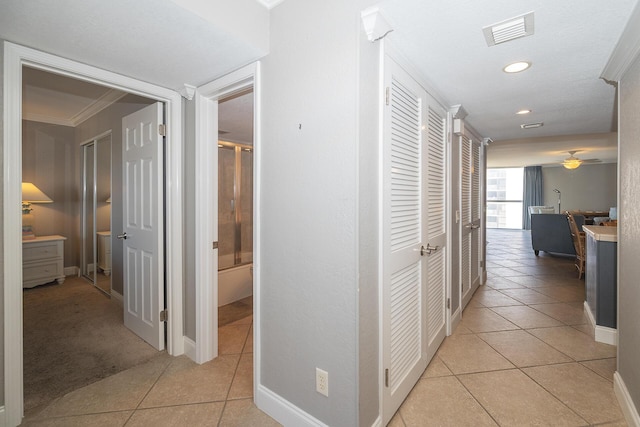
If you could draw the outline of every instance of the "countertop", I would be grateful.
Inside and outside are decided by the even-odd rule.
[[[618,230],[617,227],[611,226],[602,226],[586,225],[582,227],[585,233],[591,236],[598,241],[617,242],[617,234]]]

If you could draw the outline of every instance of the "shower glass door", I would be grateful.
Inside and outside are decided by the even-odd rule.
[[[220,141],[218,145],[219,180],[218,203],[219,270],[222,270],[253,262],[253,187],[253,151],[251,146]]]

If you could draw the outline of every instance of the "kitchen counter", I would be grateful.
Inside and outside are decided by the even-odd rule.
[[[617,242],[617,227],[611,226],[604,226],[584,225],[583,228],[586,234],[591,236],[597,241]]]
[[[583,226],[586,236],[586,291],[585,312],[595,330],[595,340],[608,344],[617,345],[617,233],[617,227],[607,226]]]

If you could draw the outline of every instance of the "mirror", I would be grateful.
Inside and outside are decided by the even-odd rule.
[[[82,275],[101,291],[108,295],[111,295],[111,133],[83,144],[83,190],[82,213]]]

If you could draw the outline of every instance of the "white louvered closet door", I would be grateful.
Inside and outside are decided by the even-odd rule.
[[[471,264],[472,252],[471,248],[472,244],[472,175],[472,142],[464,133],[460,138],[461,147],[460,152],[461,192],[460,251],[460,284],[463,303],[463,308],[467,305],[472,296]]]
[[[445,149],[445,112],[431,99],[423,88],[393,61],[387,58],[385,65],[385,81],[389,101],[385,105],[382,157],[383,168],[382,211],[382,305],[383,423],[388,422],[420,377],[445,335],[446,326],[445,277],[445,186],[446,166]],[[429,254],[423,248],[429,244],[435,249]]]
[[[447,260],[446,253],[447,236],[446,209],[447,149],[446,112],[434,99],[427,95],[428,120],[427,125],[427,163],[426,180],[422,182],[426,188],[427,205],[423,217],[426,224],[426,246],[425,262],[427,318],[427,359],[429,362],[446,336],[446,325],[447,321],[446,300],[447,296],[446,287],[447,282],[446,271]]]
[[[383,225],[382,250],[383,362],[383,421],[387,423],[420,377],[427,364],[426,354],[425,319],[423,258],[420,252],[424,236],[423,214],[425,199],[422,185],[426,152],[423,145],[424,135],[422,128],[426,120],[423,103],[426,93],[411,77],[394,62],[387,58],[385,65],[385,76],[388,100],[385,106],[382,155],[383,167],[383,188],[382,221]]]
[[[473,140],[471,149],[472,155],[471,196],[471,218],[470,249],[471,254],[470,275],[470,283],[472,293],[479,286],[480,280],[480,252],[481,246],[480,238],[481,210],[482,206],[480,196],[480,152],[481,142]]]

